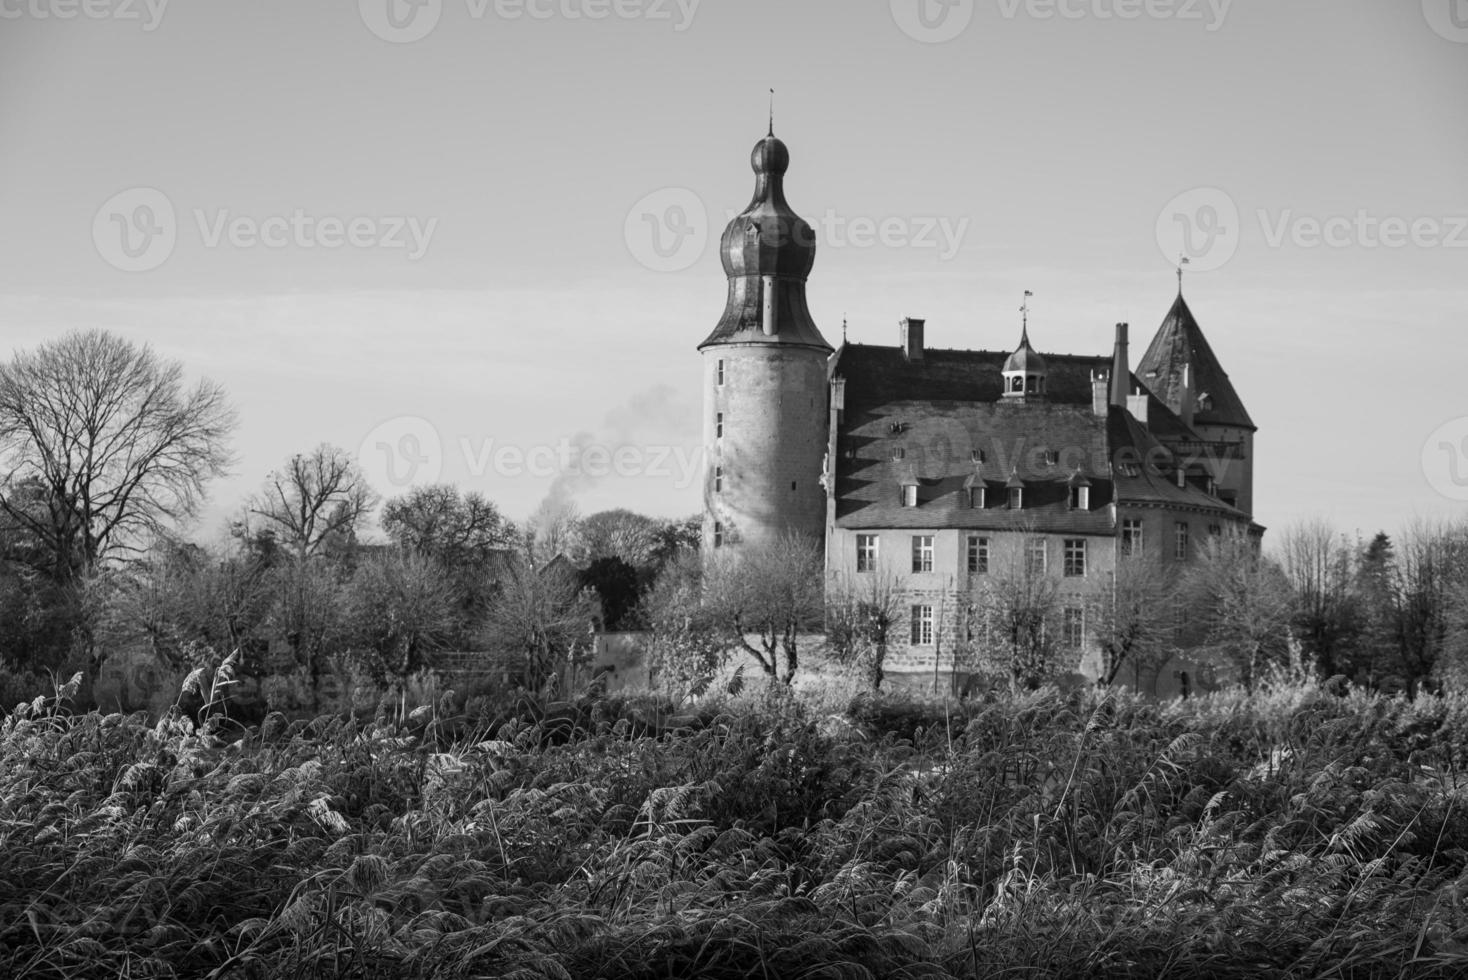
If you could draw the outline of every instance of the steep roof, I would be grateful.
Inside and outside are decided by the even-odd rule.
[[[1196,507],[1242,516],[1196,487],[1177,487],[1175,482],[1142,466],[1136,476],[1114,471],[1111,464],[1120,448],[1133,447],[1144,460],[1161,436],[1198,437],[1163,404],[1149,395],[1149,432],[1124,409],[1110,406],[1104,416],[1093,411],[1091,373],[1109,368],[1109,357],[1045,355],[1049,366],[1048,398],[1023,401],[1003,399],[1002,369],[1008,352],[926,349],[921,360],[908,360],[901,348],[845,344],[830,361],[831,374],[845,379],[843,422],[837,435],[836,484],[836,524],[853,529],[952,527],[996,530],[1033,529],[1043,533],[1114,534],[1109,504],[1114,500]],[[1070,509],[1068,487],[1078,472],[1092,486],[1088,510]],[[1024,482],[1026,498],[1021,512],[1006,509],[1006,485],[1016,476]],[[896,489],[915,474],[919,485],[919,506],[905,508]],[[967,489],[981,483],[988,491],[987,507],[970,508]]]
[[[1223,425],[1256,428],[1180,292],[1136,369],[1136,374],[1148,388],[1175,413],[1182,413],[1186,368],[1194,391],[1209,396],[1210,407],[1195,411],[1195,425]]]

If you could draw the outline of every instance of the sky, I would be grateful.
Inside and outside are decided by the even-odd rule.
[[[105,327],[223,386],[239,415],[231,475],[213,484],[196,533],[209,535],[289,456],[326,442],[354,454],[384,497],[435,480],[482,492],[516,519],[558,494],[586,513],[617,506],[670,517],[698,511],[699,344],[720,316],[725,290],[717,236],[751,196],[750,148],[765,133],[772,87],[775,131],[791,148],[788,200],[818,231],[809,305],[827,340],[895,344],[901,317],[925,317],[931,347],[1013,349],[1024,290],[1030,290],[1030,337],[1042,352],[1107,354],[1116,321],[1130,322],[1137,356],[1173,302],[1181,254],[1186,298],[1256,423],[1256,520],[1273,530],[1318,517],[1353,535],[1468,512],[1468,0],[272,0],[0,0],[0,353],[29,349],[78,328]]]

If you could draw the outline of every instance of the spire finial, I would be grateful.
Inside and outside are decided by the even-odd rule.
[[[847,319],[845,314],[843,314],[842,333],[843,346],[847,341]]]
[[[1178,292],[1180,297],[1182,293],[1182,285],[1183,281],[1184,267],[1191,263],[1188,256],[1181,254],[1177,268]]]
[[[1033,294],[1031,290],[1025,290],[1023,303],[1020,309],[1022,313],[1022,332],[1021,347],[1028,345],[1027,326],[1029,307],[1029,301]]]
[[[773,137],[773,107],[775,90],[770,87],[769,124],[768,136]]]

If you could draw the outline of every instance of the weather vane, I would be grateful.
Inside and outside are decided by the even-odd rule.
[[[1029,301],[1033,294],[1031,290],[1025,290],[1023,303],[1020,309],[1022,313],[1022,333],[1027,337],[1027,323],[1029,307]]]
[[[1188,256],[1184,254],[1180,254],[1179,262],[1177,268],[1177,273],[1179,293],[1181,293],[1182,289],[1183,276],[1184,272],[1184,267],[1190,264],[1190,260]]]

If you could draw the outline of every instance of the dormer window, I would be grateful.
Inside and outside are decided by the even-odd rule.
[[[903,507],[913,508],[917,506],[918,502],[917,488],[916,484],[907,484],[902,486],[901,491],[901,501]]]
[[[1072,485],[1069,489],[1069,507],[1073,510],[1090,510],[1090,501],[1089,497],[1090,489],[1089,485]]]
[[[1023,503],[1024,489],[1020,486],[1012,486],[1008,488],[1008,508],[1012,510],[1019,510],[1023,508]]]
[[[979,485],[968,488],[967,492],[968,498],[968,505],[970,509],[985,509],[987,505],[986,496],[986,486]]]
[[[905,449],[901,447],[893,448],[892,455],[892,460],[901,460],[905,458]]]
[[[985,454],[983,450],[979,449],[971,450],[971,461],[980,463],[985,462]]]

